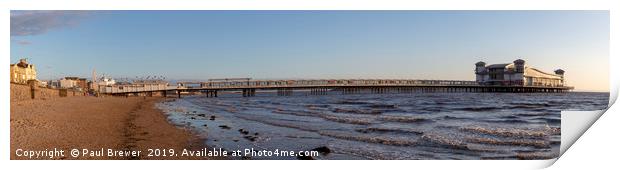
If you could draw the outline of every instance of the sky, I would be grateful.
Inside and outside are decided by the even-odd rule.
[[[250,77],[256,79],[385,78],[475,80],[474,64],[479,61],[490,63],[509,63],[517,59],[524,59],[528,65],[550,73],[559,68],[564,69],[567,83],[580,91],[609,91],[609,11],[604,11],[11,11],[11,63],[15,63],[21,58],[26,58],[37,67],[38,79],[44,80],[70,76],[91,77],[92,71],[116,78],[131,78],[151,76],[164,76],[168,80],[204,80],[212,78]]]

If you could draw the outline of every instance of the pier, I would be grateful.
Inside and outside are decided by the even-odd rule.
[[[567,86],[520,85],[514,85],[510,86],[502,85],[482,85],[475,81],[445,80],[424,80],[402,79],[338,79],[298,80],[252,80],[248,78],[240,79],[212,79],[202,82],[177,82],[176,86],[165,84],[138,84],[103,86],[100,87],[100,94],[106,95],[123,96],[161,96],[166,97],[171,94],[179,98],[185,94],[201,94],[207,97],[218,97],[218,93],[223,91],[238,92],[244,97],[250,97],[255,96],[257,91],[275,91],[278,96],[289,96],[297,92],[305,92],[311,95],[324,95],[328,92],[339,92],[339,94],[386,93],[559,93],[572,91],[573,87]]]

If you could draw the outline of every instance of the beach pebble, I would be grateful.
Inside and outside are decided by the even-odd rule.
[[[246,135],[249,134],[249,131],[242,129],[237,130],[242,134]]]
[[[220,125],[219,127],[223,129],[231,129],[229,126],[225,125]]]
[[[325,146],[320,146],[322,147],[318,147],[311,150],[314,151],[316,151],[324,155],[326,155],[330,153],[331,153],[331,149],[329,149],[329,148]]]
[[[246,139],[252,141],[252,142],[256,140],[257,137],[247,135],[243,137]]]

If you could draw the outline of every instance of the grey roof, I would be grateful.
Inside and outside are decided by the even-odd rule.
[[[525,62],[525,61],[521,59],[518,59],[513,62],[513,63],[518,64],[516,63],[524,64]]]
[[[507,64],[494,64],[486,66],[489,68],[504,68],[508,65],[510,65],[510,63],[505,63]]]

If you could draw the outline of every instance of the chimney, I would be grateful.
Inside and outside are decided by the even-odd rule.
[[[18,61],[21,63],[27,63],[26,59],[23,59],[23,58]]]

